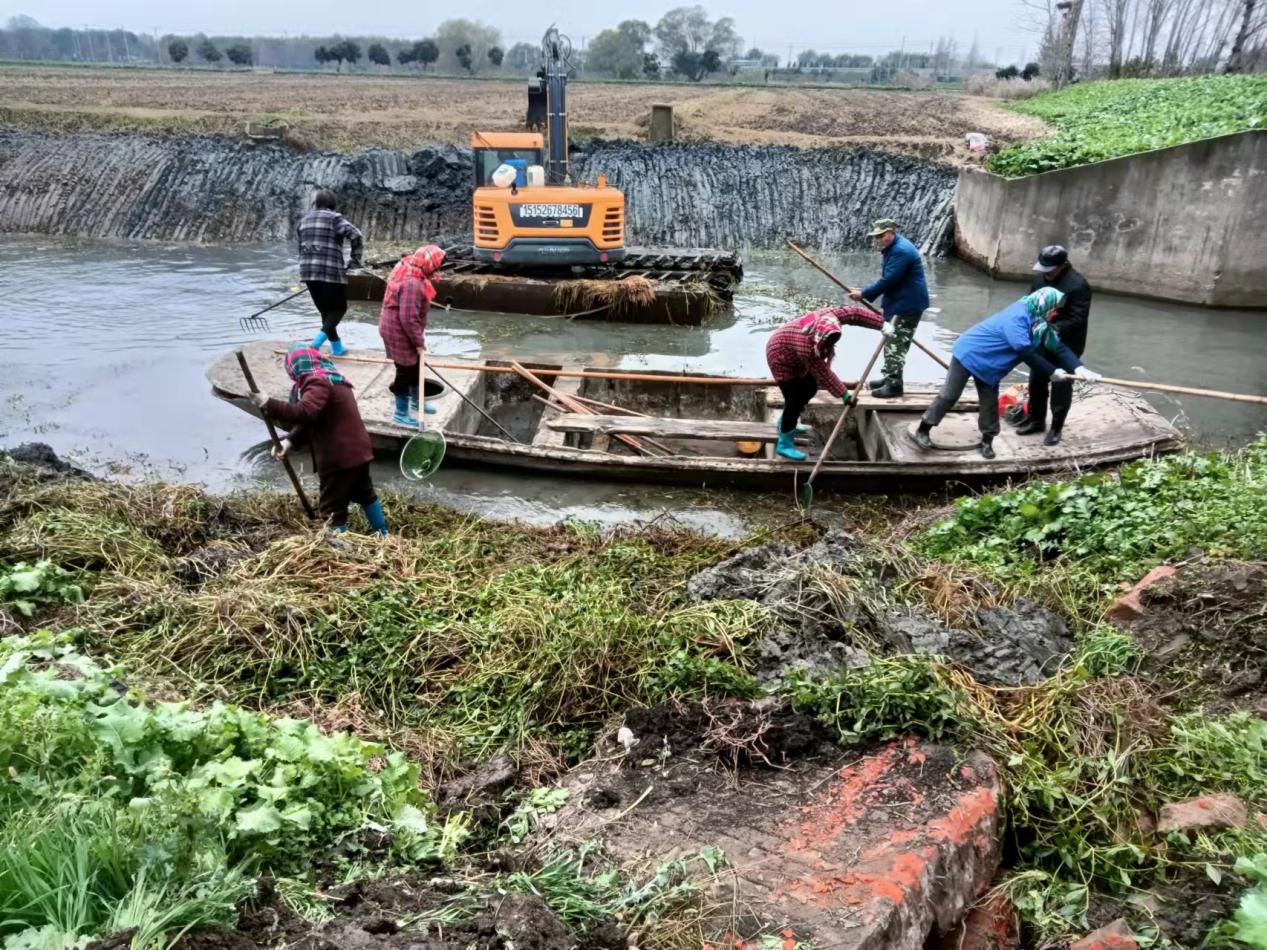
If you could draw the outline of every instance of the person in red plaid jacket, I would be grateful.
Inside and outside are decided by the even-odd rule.
[[[346,283],[346,269],[360,267],[363,243],[362,233],[337,211],[338,197],[332,191],[322,190],[315,195],[313,208],[304,215],[297,228],[300,274],[322,319],[322,329],[313,340],[312,347],[319,351],[328,338],[332,352],[336,357],[347,353],[336,328],[347,311]],[[350,260],[345,267],[343,255],[343,243],[346,239],[350,246]]]
[[[842,331],[842,324],[858,326],[889,332],[893,326],[873,311],[857,307],[838,307],[809,313],[783,325],[769,338],[766,348],[768,366],[783,395],[784,410],[777,428],[776,454],[795,461],[804,461],[807,455],[794,447],[795,436],[808,430],[798,425],[799,416],[821,387],[847,404],[853,394],[830,366]]]
[[[437,294],[430,278],[439,270],[444,260],[444,251],[435,245],[426,245],[400,261],[389,275],[380,314],[379,331],[388,357],[395,365],[395,378],[389,388],[397,400],[393,423],[417,428],[418,418],[410,413],[419,408],[420,364],[419,350],[425,350],[425,334],[430,303]],[[424,412],[434,413],[434,407],[424,406]]]

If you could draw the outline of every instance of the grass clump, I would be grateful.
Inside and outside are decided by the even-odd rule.
[[[952,516],[934,526],[915,545],[923,555],[971,566],[1014,586],[1063,585],[1074,604],[1090,610],[1122,582],[1134,582],[1148,568],[1199,549],[1214,555],[1254,557],[1267,550],[1267,440],[1259,440],[1239,452],[1177,455],[1129,463],[1115,473],[1095,473],[1071,481],[1033,482],[1013,490],[961,499]]]
[[[1002,175],[1014,177],[1075,166],[1249,129],[1267,126],[1267,76],[1241,75],[1158,79],[1134,79],[1081,83],[1007,106],[1012,109],[1039,117],[1058,130],[1054,135],[1034,142],[1013,144],[991,157],[988,168]]]
[[[390,829],[398,856],[412,862],[450,859],[463,830],[460,818],[438,823],[418,782],[418,770],[399,754],[345,735],[322,735],[308,722],[270,718],[219,703],[198,710],[178,703],[153,703],[126,690],[117,674],[80,654],[60,638],[41,634],[0,640],[0,771],[8,777],[0,787],[0,935],[72,946],[128,928],[138,928],[132,947],[161,947],[170,932],[227,920],[257,874],[306,872],[314,857],[370,829]]]
[[[630,705],[658,702],[671,696],[750,695],[757,689],[748,672],[748,649],[767,618],[752,602],[687,603],[683,580],[726,550],[721,542],[654,528],[605,536],[577,524],[543,531],[495,523],[390,498],[394,536],[385,542],[352,534],[338,540],[289,520],[255,497],[213,499],[187,489],[70,481],[49,485],[19,485],[0,509],[0,556],[37,555],[84,572],[93,593],[72,618],[88,645],[118,657],[139,674],[161,678],[184,695],[219,698],[260,708],[357,707],[368,735],[395,739],[407,730],[412,751],[441,771],[503,747],[552,766],[584,754],[598,726]]]

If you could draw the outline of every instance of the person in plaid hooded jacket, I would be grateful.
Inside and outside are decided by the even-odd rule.
[[[389,388],[396,398],[395,424],[413,427],[418,425],[417,417],[409,414],[419,408],[420,364],[419,350],[425,350],[425,335],[430,303],[437,294],[431,279],[444,262],[444,251],[435,245],[426,245],[400,261],[389,275],[380,313],[379,330],[388,357],[395,365],[395,378]],[[424,406],[424,412],[433,413],[434,407]]]
[[[297,228],[300,274],[322,319],[322,329],[313,340],[312,347],[319,351],[328,338],[333,355],[343,355],[347,351],[339,336],[337,327],[347,310],[346,283],[346,270],[360,267],[363,243],[362,233],[337,211],[338,197],[332,191],[322,190],[315,195],[313,208],[304,215]],[[342,245],[346,239],[350,246],[350,259],[345,267]]]
[[[844,324],[883,330],[888,326],[879,315],[860,307],[838,307],[808,313],[781,326],[768,340],[766,350],[768,366],[783,395],[784,410],[777,428],[777,454],[794,461],[804,461],[807,455],[794,447],[795,436],[808,430],[798,425],[799,416],[821,387],[847,405],[852,395],[846,384],[832,371],[831,364]]]

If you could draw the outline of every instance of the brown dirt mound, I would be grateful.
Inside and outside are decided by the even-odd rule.
[[[1199,562],[1182,569],[1177,574],[1145,589],[1139,598],[1146,612],[1130,628],[1147,654],[1146,669],[1165,681],[1184,688],[1177,698],[1185,703],[1195,698],[1214,714],[1239,709],[1255,711],[1267,708],[1267,563],[1224,560]],[[1194,698],[1191,688],[1198,685],[1203,695]]]

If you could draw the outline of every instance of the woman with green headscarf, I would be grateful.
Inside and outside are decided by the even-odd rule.
[[[1002,311],[975,325],[959,336],[952,349],[953,357],[943,387],[923,417],[913,440],[925,450],[934,448],[929,433],[961,396],[970,378],[975,380],[979,404],[979,426],[982,438],[978,451],[987,459],[995,458],[992,440],[1000,432],[998,406],[999,384],[1021,361],[1027,363],[1033,372],[1045,374],[1057,381],[1073,375],[1090,382],[1098,380],[1100,375],[1083,366],[1077,356],[1063,344],[1049,322],[1063,300],[1064,294],[1052,287],[1044,287],[1021,298]]]
[[[252,393],[251,400],[267,418],[289,429],[288,435],[281,441],[280,456],[287,455],[293,444],[305,439],[311,443],[314,467],[320,479],[319,511],[333,530],[346,532],[350,505],[353,501],[361,506],[371,530],[385,537],[388,532],[386,520],[369,471],[373,456],[370,437],[361,417],[351,383],[317,350],[305,344],[290,348],[285,358],[285,369],[293,384],[288,401],[284,402],[262,393]]]

